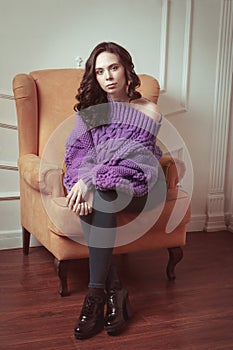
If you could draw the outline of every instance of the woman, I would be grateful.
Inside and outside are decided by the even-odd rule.
[[[67,170],[64,180],[65,185],[68,191],[67,200],[68,207],[80,216],[82,226],[89,250],[89,256],[90,278],[89,287],[74,333],[77,339],[86,339],[105,329],[109,335],[114,335],[119,333],[124,329],[126,321],[130,316],[130,305],[127,291],[122,285],[117,272],[112,253],[116,236],[116,212],[122,209],[140,211],[144,208],[149,191],[155,191],[155,196],[160,203],[165,197],[166,185],[159,171],[159,160],[161,156],[161,151],[155,142],[161,123],[161,116],[156,105],[142,97],[135,89],[140,85],[140,81],[134,70],[134,66],[130,55],[123,47],[111,42],[104,42],[95,47],[86,63],[85,72],[76,97],[78,101],[74,108],[77,113],[76,124],[67,141],[65,159]],[[108,309],[104,317],[104,309],[106,303]]]

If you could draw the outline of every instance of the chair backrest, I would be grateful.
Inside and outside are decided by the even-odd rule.
[[[67,118],[74,114],[73,106],[76,103],[75,96],[84,72],[84,69],[52,69],[35,71],[28,74],[18,74],[13,81],[13,88],[16,104],[18,121],[19,145],[19,154],[33,153],[38,155],[42,155],[45,146],[50,136],[57,127]],[[158,99],[160,89],[158,81],[151,76],[144,74],[139,75],[142,84],[138,89],[144,97],[156,103]]]

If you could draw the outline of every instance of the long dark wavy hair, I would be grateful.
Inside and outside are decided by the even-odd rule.
[[[74,111],[80,111],[80,114],[83,119],[91,128],[107,122],[108,108],[99,108],[95,105],[103,104],[101,105],[107,106],[108,99],[107,98],[107,94],[100,86],[96,78],[95,65],[97,56],[103,52],[109,52],[118,55],[119,59],[125,70],[125,77],[128,84],[128,96],[130,100],[133,100],[141,97],[141,94],[135,89],[140,86],[140,80],[134,70],[134,65],[132,61],[132,58],[128,51],[121,46],[113,42],[102,42],[95,47],[86,61],[85,70],[76,98],[79,102],[74,107]]]

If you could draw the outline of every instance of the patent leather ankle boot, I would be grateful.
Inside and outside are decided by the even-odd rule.
[[[106,299],[105,297],[90,295],[86,295],[83,306],[76,326],[74,330],[74,334],[77,339],[86,339],[91,337],[98,333],[104,329],[104,307]]]
[[[123,288],[119,290],[110,290],[107,294],[107,310],[105,319],[105,323],[104,327],[108,334],[111,335],[117,335],[123,331],[126,325],[126,320],[128,320],[131,316],[131,309],[128,296],[128,291]]]

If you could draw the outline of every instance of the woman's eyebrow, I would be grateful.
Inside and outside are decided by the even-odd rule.
[[[108,67],[106,67],[107,68],[112,68],[113,66],[118,65],[120,64],[117,62],[115,63],[110,64]],[[97,67],[96,66],[95,70],[101,69],[105,68],[105,67]]]

